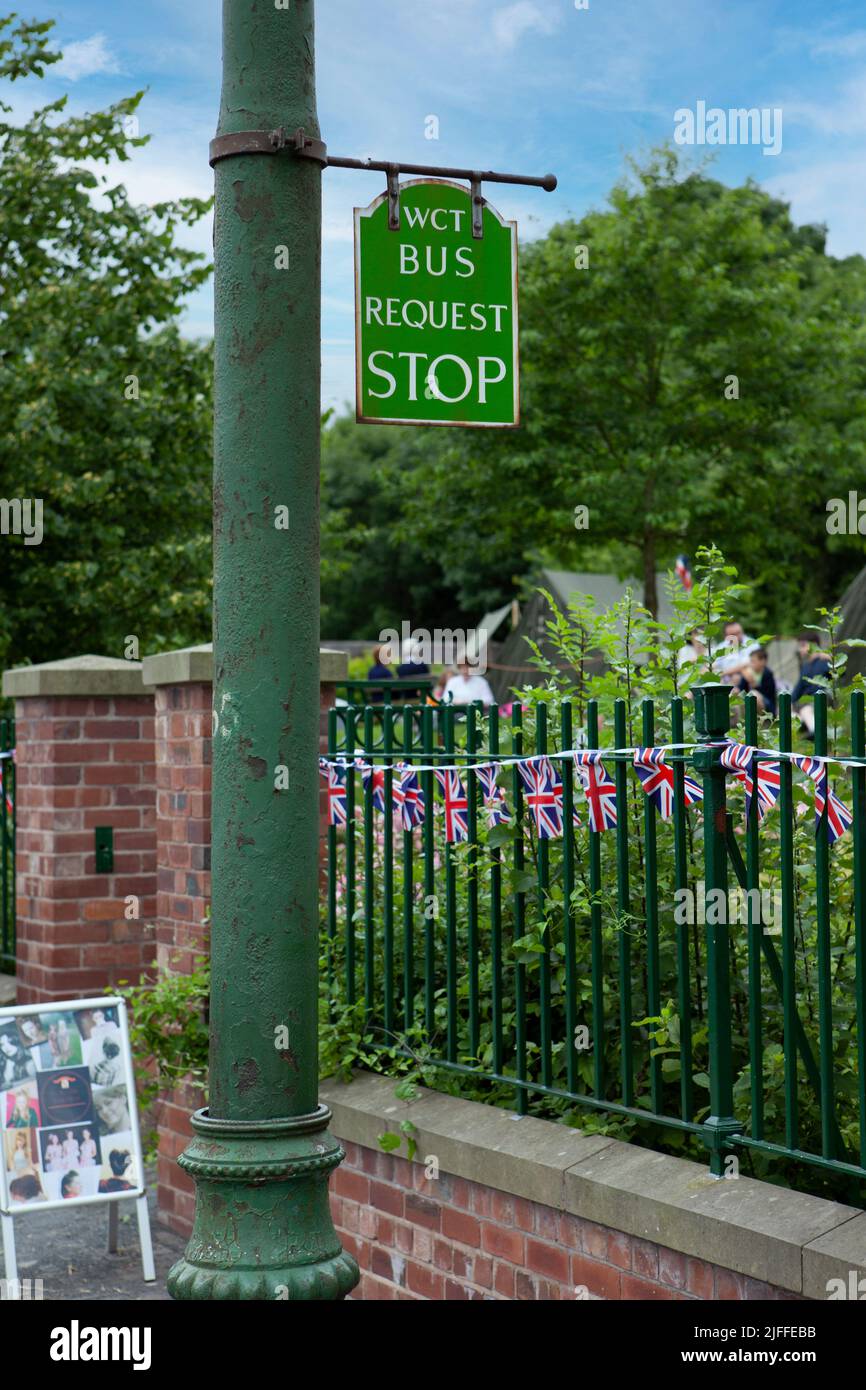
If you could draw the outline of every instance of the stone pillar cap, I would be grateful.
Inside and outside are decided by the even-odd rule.
[[[152,693],[152,687],[143,683],[142,662],[91,654],[45,663],[8,669],[3,674],[2,690],[5,697],[18,698],[57,696],[79,697],[100,696],[136,696]]]
[[[151,686],[169,685],[191,683],[211,683],[213,679],[213,659],[212,642],[145,657],[143,661],[143,678]],[[320,647],[320,683],[330,683],[346,680],[348,673],[348,655],[342,651]]]

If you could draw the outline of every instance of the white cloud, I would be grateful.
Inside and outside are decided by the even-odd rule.
[[[866,53],[866,31],[852,31],[846,35],[821,40],[813,45],[811,50],[813,54],[844,57],[858,57]]]
[[[493,25],[494,38],[498,46],[508,50],[513,49],[525,33],[535,30],[548,35],[556,28],[557,20],[549,11],[545,13],[531,0],[517,0],[512,4],[500,11],[494,16]]]
[[[786,121],[798,122],[826,135],[837,136],[851,136],[866,132],[866,72],[861,71],[858,75],[837,86],[833,98],[816,102],[793,99],[782,102]]]
[[[102,74],[115,74],[120,72],[120,67],[110,50],[104,34],[94,34],[89,38],[68,44],[65,48],[62,60],[50,70],[52,74],[65,78],[71,82]]]
[[[762,181],[762,187],[770,194],[790,202],[793,219],[799,223],[826,223],[828,227],[828,253],[838,257],[866,253],[866,154],[855,154],[850,157],[835,161],[822,158],[811,164],[801,163],[798,169]]]

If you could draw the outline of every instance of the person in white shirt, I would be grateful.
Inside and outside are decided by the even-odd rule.
[[[707,647],[700,629],[695,628],[689,634],[685,644],[677,651],[677,662],[679,667],[688,664],[697,662],[701,658],[707,656]]]
[[[720,676],[723,683],[733,683],[733,678],[742,672],[747,665],[751,654],[760,645],[756,640],[745,635],[742,625],[736,619],[725,623],[723,640],[713,648],[713,671]]]
[[[443,702],[458,705],[467,705],[480,700],[486,707],[495,703],[493,693],[486,679],[482,676],[472,673],[469,663],[465,662],[458,665],[458,674],[448,680],[443,693]]]

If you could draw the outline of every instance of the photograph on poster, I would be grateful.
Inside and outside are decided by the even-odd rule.
[[[103,1153],[107,1153],[106,1161],[100,1169],[98,1191],[104,1194],[135,1190],[140,1182],[140,1176],[136,1171],[131,1131],[113,1137],[111,1145],[103,1144]]]
[[[44,1023],[40,1016],[34,1014],[21,1016],[15,1020],[22,1045],[30,1049],[47,1041],[48,1035]]]
[[[5,1132],[6,1169],[14,1177],[21,1177],[27,1175],[38,1175],[38,1154],[35,1131],[19,1129]]]
[[[41,1016],[47,1033],[46,1039],[39,1048],[38,1065],[40,1070],[80,1066],[83,1061],[83,1052],[82,1039],[75,1022],[74,1016],[70,1013],[46,1013]]]
[[[11,1178],[9,1182],[9,1194],[11,1206],[18,1207],[33,1203],[46,1202],[48,1198],[41,1185],[39,1176],[31,1174],[21,1177]]]
[[[131,1120],[126,1086],[118,1085],[94,1090],[94,1106],[97,1117],[100,1136],[114,1135],[131,1131]]]
[[[4,1106],[0,1121],[5,1129],[36,1128],[41,1124],[40,1111],[37,1088],[35,1082],[31,1081],[4,1093]]]
[[[75,1020],[83,1042],[83,1058],[85,1065],[93,1069],[106,1058],[104,1044],[108,1042],[115,1045],[119,1048],[121,1039],[116,1007],[108,1007],[76,1011]]]
[[[125,1071],[119,1043],[107,1037],[102,1040],[100,1052],[97,1044],[91,1050],[91,1059],[89,1069],[92,1082],[96,1086],[111,1087],[123,1081]]]
[[[79,1067],[38,1073],[37,1082],[43,1125],[60,1126],[94,1120],[92,1087],[87,1067]]]
[[[0,1027],[0,1091],[6,1090],[34,1077],[37,1070],[36,1062],[29,1049],[22,1044],[18,1028],[13,1020],[9,1020]]]
[[[44,1173],[63,1173],[80,1168],[93,1168],[101,1164],[101,1153],[98,1134],[95,1124],[85,1125],[76,1125],[60,1129],[43,1130],[39,1131],[39,1140]]]

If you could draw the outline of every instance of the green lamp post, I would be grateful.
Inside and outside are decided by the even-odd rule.
[[[184,1256],[169,1273],[168,1288],[176,1299],[340,1300],[358,1283],[358,1266],[341,1248],[330,1218],[327,1183],[344,1154],[327,1130],[329,1111],[317,1103],[317,922],[319,650],[318,489],[320,430],[321,164],[288,151],[276,131],[302,129],[315,141],[314,0],[223,0],[223,103],[212,153],[216,180],[215,248],[214,663],[212,973],[209,1107],[193,1116],[194,1137],[179,1162],[197,1183],[194,1229]]]

